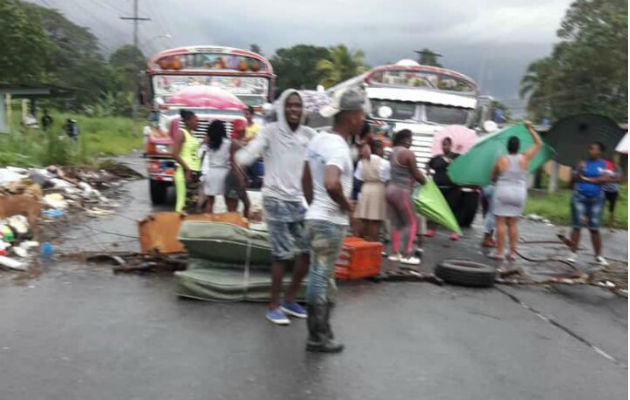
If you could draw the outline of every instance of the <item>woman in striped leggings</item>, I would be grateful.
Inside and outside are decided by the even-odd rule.
[[[411,199],[414,184],[418,182],[424,184],[426,180],[422,172],[418,169],[414,153],[410,149],[412,142],[412,132],[406,129],[395,133],[392,153],[390,157],[391,171],[391,177],[386,189],[386,197],[388,213],[392,228],[392,253],[389,257],[390,261],[413,265],[419,265],[421,260],[413,256],[413,247],[417,229],[417,222]]]

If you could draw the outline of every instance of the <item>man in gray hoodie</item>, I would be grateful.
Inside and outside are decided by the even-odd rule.
[[[289,89],[283,92],[277,103],[277,122],[266,125],[247,146],[236,153],[235,158],[240,165],[249,165],[262,155],[265,167],[264,183],[262,189],[264,211],[269,232],[272,255],[272,274],[271,299],[266,316],[270,322],[280,325],[287,325],[291,323],[286,314],[298,318],[307,318],[307,313],[295,300],[296,294],[302,281],[308,272],[309,258],[309,248],[304,233],[303,224],[306,211],[302,195],[302,176],[307,144],[315,134],[314,130],[301,124],[304,116],[302,98],[296,90]],[[294,262],[292,280],[285,294],[284,301],[280,300],[285,265]]]

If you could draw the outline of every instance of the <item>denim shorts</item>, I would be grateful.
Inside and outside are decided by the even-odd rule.
[[[574,191],[571,201],[572,223],[574,228],[578,229],[586,227],[591,230],[598,230],[601,222],[604,202],[604,197],[603,193],[597,196],[592,197],[588,197]]]
[[[299,255],[308,253],[309,251],[307,240],[304,233],[304,218],[306,210],[304,206],[301,202],[291,202],[265,197],[263,200],[263,207],[266,219],[271,247],[272,257],[274,261],[288,261]]]

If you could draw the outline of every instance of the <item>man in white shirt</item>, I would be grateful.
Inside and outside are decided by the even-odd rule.
[[[278,325],[288,325],[290,321],[287,315],[299,318],[306,318],[306,312],[295,300],[297,291],[308,271],[309,259],[309,250],[303,230],[303,224],[306,211],[302,195],[302,178],[306,147],[316,131],[303,125],[303,102],[297,90],[289,89],[284,91],[278,101],[277,122],[268,124],[256,135],[248,145],[235,154],[236,162],[242,165],[250,165],[263,155],[265,170],[262,192],[263,200],[263,208],[268,228],[272,255],[272,273],[271,300],[265,317],[271,322]],[[284,269],[290,263],[294,263],[292,280],[286,291],[283,303],[280,299]]]
[[[330,105],[322,108],[320,112],[326,118],[334,118],[332,132],[323,132],[317,135],[308,146],[306,154],[307,158],[304,169],[303,185],[305,197],[310,205],[306,215],[306,232],[311,251],[311,262],[307,289],[308,337],[306,351],[336,353],[343,350],[343,345],[334,342],[329,322],[330,316],[330,305],[327,298],[328,283],[331,277],[349,225],[349,217],[352,211],[352,206],[349,199],[352,191],[353,165],[350,148],[348,142],[351,137],[359,134],[363,126],[365,98],[364,92],[357,88],[350,88],[337,93]]]

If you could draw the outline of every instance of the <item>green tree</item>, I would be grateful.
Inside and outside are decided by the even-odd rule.
[[[316,68],[318,61],[329,57],[329,52],[328,48],[302,44],[298,44],[290,48],[281,48],[277,50],[270,60],[275,73],[278,76],[277,81],[278,90],[282,91],[288,88],[305,89],[314,89],[320,81],[322,75]]]
[[[46,68],[49,82],[75,89],[75,94],[69,102],[65,101],[56,105],[66,105],[74,109],[80,109],[87,104],[94,104],[105,91],[109,90],[112,82],[108,78],[107,67],[100,52],[98,40],[87,28],[76,25],[67,19],[59,11],[42,7],[28,2],[19,2],[21,7],[27,15],[31,16],[30,24],[40,26],[47,38],[48,62],[41,64]]]
[[[627,80],[628,6],[626,0],[576,0],[572,4],[566,14],[558,31],[560,42],[556,44],[550,57],[551,66],[540,74],[541,81],[537,85],[543,89],[538,93],[530,92],[530,102],[535,103],[531,98],[534,94],[541,94],[548,103],[550,116],[555,119],[574,114],[587,112],[604,114],[618,121],[627,121]]]
[[[439,67],[444,67],[438,60],[439,54],[427,48],[425,48],[420,51],[417,51],[418,55],[418,64]]]
[[[41,26],[39,14],[35,12],[29,13],[24,9],[19,1],[13,0],[1,0],[0,5],[0,25],[2,29],[2,49],[0,53],[0,83],[9,84],[27,84],[42,83],[46,78],[46,66],[48,62],[49,53],[48,49],[50,45],[45,33]]]
[[[368,67],[364,62],[364,53],[360,50],[350,50],[345,45],[341,44],[330,48],[328,58],[317,61],[316,71],[321,74],[320,84],[329,87],[367,71]]]
[[[528,98],[527,109],[531,119],[538,121],[544,117],[547,117],[550,111],[550,103],[551,93],[549,87],[549,78],[553,73],[553,59],[550,57],[546,57],[530,64],[527,69],[526,74],[521,80],[519,94],[522,99]]]
[[[260,55],[263,55],[261,47],[257,44],[251,44],[250,47],[250,51]]]
[[[132,45],[124,45],[112,53],[109,60],[109,63],[116,73],[114,77],[119,78],[123,85],[117,89],[122,90],[129,92],[136,92],[138,87],[138,73],[146,68],[146,58],[140,49],[137,48]]]

